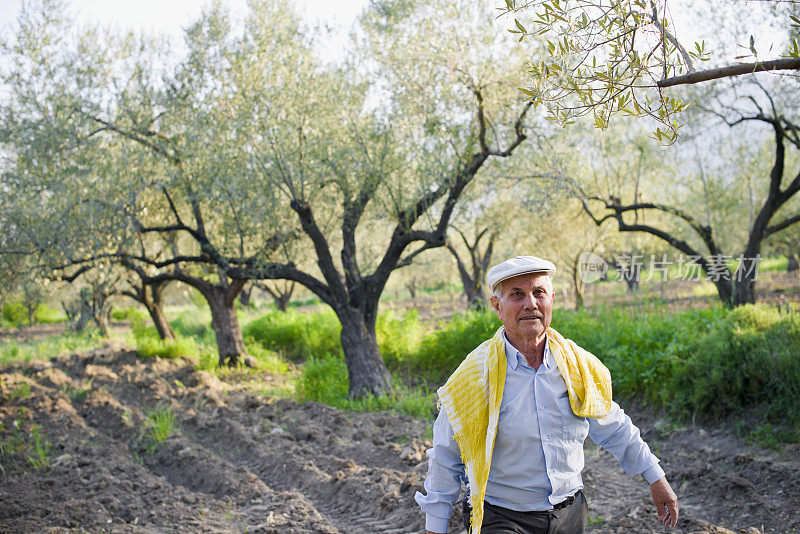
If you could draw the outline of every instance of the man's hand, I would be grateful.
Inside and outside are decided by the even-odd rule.
[[[678,517],[678,511],[677,496],[664,476],[650,486],[652,499],[655,504],[657,509],[658,519],[666,526],[676,526]]]

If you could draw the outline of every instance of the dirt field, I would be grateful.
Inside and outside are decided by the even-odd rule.
[[[249,392],[241,381],[216,378],[182,361],[140,360],[133,352],[108,350],[0,369],[0,439],[3,445],[0,479],[0,533],[160,533],[164,532],[267,533],[422,533],[424,520],[412,498],[424,480],[427,422],[385,413],[344,413],[322,404],[301,404]],[[683,511],[676,532],[715,533],[800,532],[800,450],[769,454],[751,449],[724,429],[675,428],[648,411],[634,408],[629,411],[665,467],[680,500]],[[645,481],[626,475],[608,454],[587,445],[584,479],[590,506],[590,532],[646,533],[661,532]],[[158,445],[147,439],[144,429],[149,409],[170,407],[177,420],[177,433]],[[50,444],[40,456],[31,451],[35,427]],[[33,462],[47,457],[51,466],[34,469]],[[263,375],[259,381],[268,384],[277,378]]]

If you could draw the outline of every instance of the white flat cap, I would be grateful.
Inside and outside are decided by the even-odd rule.
[[[487,285],[493,292],[496,285],[504,280],[520,275],[525,274],[541,272],[546,273],[552,278],[555,276],[556,268],[552,262],[533,256],[517,256],[492,267],[487,273]]]

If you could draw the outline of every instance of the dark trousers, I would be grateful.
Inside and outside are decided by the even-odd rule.
[[[588,514],[588,507],[582,492],[578,490],[573,501],[570,505],[550,511],[542,512],[518,512],[484,502],[484,515],[481,527],[482,534],[583,534]],[[469,511],[465,505],[463,510],[467,528],[469,531]]]

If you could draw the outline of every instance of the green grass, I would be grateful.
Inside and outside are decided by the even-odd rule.
[[[19,419],[15,419],[11,424],[10,429],[0,422],[0,457],[5,459],[17,454],[25,450],[26,446],[20,423]]]
[[[317,358],[312,356],[307,361],[295,386],[296,397],[301,401],[318,401],[344,410],[361,411],[375,411],[386,410],[421,418],[430,418],[435,415],[435,393],[423,388],[405,386],[395,379],[396,391],[385,395],[371,396],[356,400],[348,398],[349,379],[345,363],[342,355],[327,355]]]
[[[156,357],[168,359],[185,358],[197,358],[199,354],[199,350],[196,343],[191,339],[185,338],[169,339],[165,340],[150,338],[137,338],[137,352],[141,358],[152,358]]]
[[[661,305],[650,308],[632,309],[601,307],[579,311],[555,310],[552,326],[564,336],[572,339],[587,350],[598,356],[611,370],[615,395],[640,398],[646,402],[662,405],[673,396],[674,389],[672,383],[675,370],[681,363],[680,355],[686,354],[688,342],[710,331],[716,320],[725,316],[728,311],[721,307],[683,311],[672,314],[666,313]]]
[[[400,369],[418,352],[427,332],[419,319],[419,312],[415,309],[410,309],[402,316],[398,316],[391,310],[379,314],[376,324],[376,335],[380,351],[387,366],[392,369]]]
[[[92,390],[92,385],[91,380],[84,383],[84,385],[80,387],[73,386],[68,384],[63,387],[63,391],[72,402],[79,404],[83,403],[88,394]]]
[[[285,374],[289,372],[289,368],[288,364],[277,352],[265,349],[259,344],[245,339],[245,345],[248,353],[254,357],[257,363],[256,372],[267,372],[276,375]]]
[[[128,316],[138,355],[144,358],[159,358],[172,359],[185,357],[190,358],[197,358],[200,352],[195,341],[187,337],[178,336],[174,339],[159,339],[154,326],[147,325],[144,314],[129,311]]]
[[[281,375],[289,373],[289,363],[276,352],[265,348],[250,338],[245,338],[245,349],[247,353],[254,357],[256,364],[253,369],[242,366],[231,368],[226,366],[220,367],[218,353],[215,347],[206,346],[200,347],[197,369],[210,372],[220,377],[224,377],[236,374],[254,374],[267,373],[275,375]]]
[[[697,414],[708,418],[758,413],[766,424],[773,423],[772,432],[783,432],[781,439],[800,440],[796,433],[774,430],[784,424],[797,425],[800,419],[800,312],[789,313],[767,305],[743,306],[730,311],[720,306],[671,312],[657,297],[635,308],[597,307],[580,311],[555,310],[552,327],[599,357],[611,371],[615,397],[634,398],[654,406],[667,409],[680,418]],[[455,315],[452,321],[425,335],[418,351],[399,362],[405,376],[425,376],[433,384],[441,384],[471,350],[494,333],[499,323],[491,311]],[[344,387],[337,378],[338,396]]]
[[[774,426],[769,423],[756,425],[754,428],[750,428],[743,422],[736,424],[736,433],[745,438],[747,444],[754,444],[766,448],[777,450],[781,449],[783,443],[800,443],[800,427],[786,425]]]
[[[48,304],[44,303],[37,307],[34,313],[34,320],[36,323],[43,324],[62,323],[68,320],[63,310],[52,306]]]
[[[656,407],[666,408],[679,418],[697,415],[709,418],[733,415],[759,415],[759,426],[745,434],[757,442],[774,435],[779,440],[800,440],[798,433],[790,431],[800,423],[800,315],[764,305],[745,306],[730,310],[717,306],[700,309],[674,310],[658,297],[644,295],[636,307],[600,306],[580,311],[556,309],[552,326],[600,358],[612,372],[615,397],[634,398]],[[133,340],[143,357],[190,357],[198,360],[197,367],[219,374],[293,374],[286,360],[307,360],[296,381],[295,394],[299,400],[313,400],[352,410],[392,410],[420,417],[430,417],[435,399],[430,390],[441,384],[472,349],[493,335],[500,324],[492,311],[472,312],[454,316],[452,320],[432,330],[423,327],[415,310],[400,316],[390,312],[381,313],[376,326],[379,348],[398,388],[389,395],[356,400],[347,398],[348,378],[339,339],[340,325],[332,311],[323,309],[304,313],[268,311],[247,322],[248,313],[241,314],[247,351],[256,358],[256,369],[219,370],[217,350],[206,309],[181,308],[172,322],[179,339],[169,342],[158,340],[147,316],[133,309],[125,312],[131,323]],[[0,364],[15,360],[45,359],[98,346],[98,336],[68,332],[59,336],[21,343],[11,342],[0,345]],[[66,393],[78,401],[90,388],[77,388]],[[426,383],[430,389],[402,385]],[[280,392],[287,395],[289,386]]]
[[[4,322],[14,327],[16,327],[28,324],[28,313],[23,303],[19,301],[9,301],[2,308],[2,318]]]
[[[13,361],[29,361],[33,359],[39,359],[48,360],[57,356],[96,348],[101,343],[101,338],[95,333],[77,333],[69,331],[56,336],[20,342],[12,341],[0,344],[0,365],[9,363]]]
[[[455,315],[449,322],[426,334],[419,344],[419,349],[399,363],[399,367],[405,374],[414,375],[422,375],[430,381],[436,383],[442,383],[456,368],[466,355],[485,340],[493,336],[500,324],[499,320],[493,311],[488,310],[470,312]]]
[[[204,310],[195,308],[191,308],[180,312],[176,318],[170,321],[172,327],[176,336],[190,337],[195,339],[198,343],[211,344],[215,344],[215,336],[210,325],[210,314]]]
[[[700,415],[708,418],[756,413],[766,422],[797,425],[800,419],[800,314],[784,312],[766,305],[749,305],[730,310],[720,307],[669,313],[659,308],[642,312],[603,308],[580,312],[559,311],[552,323],[559,331],[599,357],[610,368],[616,396],[633,397],[659,407],[669,408],[676,416]]]
[[[11,392],[10,398],[11,400],[16,399],[26,399],[30,397],[31,393],[31,387],[29,383],[21,383],[18,387]]]
[[[0,423],[0,458],[4,459],[19,455],[24,459],[25,463],[29,465],[35,470],[48,468],[50,464],[51,443],[43,436],[39,425],[30,425],[26,432],[24,423],[16,418],[12,423],[10,428],[6,428],[4,424]]]
[[[333,311],[327,310],[308,313],[302,313],[295,310],[289,310],[285,312],[271,311],[248,323],[243,330],[243,335],[259,344],[265,349],[277,352],[289,360],[296,361],[304,360],[312,355],[336,354],[342,350],[339,339],[341,327]]]
[[[153,453],[158,447],[170,437],[176,433],[176,417],[171,407],[164,405],[160,405],[145,412],[144,429],[142,440],[146,451]]]
[[[19,301],[9,301],[2,308],[2,323],[3,327],[16,328],[29,325],[28,311],[23,302]],[[35,308],[33,319],[34,323],[42,324],[53,323],[59,323],[67,321],[67,317],[61,309],[54,307],[47,303],[41,303]]]
[[[706,334],[689,340],[683,352],[676,351],[680,362],[675,368],[672,385],[675,395],[673,400],[685,409],[712,415],[745,412],[757,407],[765,422],[787,422],[797,426],[800,422],[800,312],[782,312],[775,308],[763,305],[748,305],[736,308],[714,323]]]
[[[334,313],[329,310],[302,313],[290,310],[284,313],[271,311],[251,322],[244,329],[249,351],[257,357],[257,347],[273,354],[280,354],[291,360],[306,360],[295,386],[295,395],[302,401],[319,401],[344,409],[362,411],[390,410],[420,417],[430,417],[434,402],[433,395],[427,390],[403,386],[399,378],[394,381],[398,384],[396,391],[389,395],[353,400],[347,397],[349,381],[340,342],[341,327]],[[381,313],[376,323],[376,334],[379,347],[388,367],[395,370],[405,370],[421,345],[425,332],[415,309],[400,317],[390,311]]]
[[[786,272],[788,265],[788,258],[784,256],[780,256],[776,257],[762,257],[759,264],[759,272]]]
[[[49,441],[41,435],[41,429],[39,425],[33,425],[31,429],[31,440],[29,448],[28,461],[32,466],[34,470],[44,469],[50,467],[50,460],[49,456],[51,445]]]

